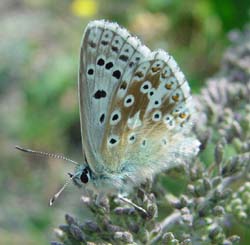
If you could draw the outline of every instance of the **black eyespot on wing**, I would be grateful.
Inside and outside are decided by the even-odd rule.
[[[100,123],[104,123],[103,122],[105,118],[105,114],[103,113],[100,118]]]
[[[118,79],[121,77],[121,72],[119,70],[115,70],[112,75],[114,77]]]
[[[168,116],[164,119],[167,121],[171,120],[170,119],[170,117]]]
[[[133,144],[135,142],[136,138],[135,134],[133,134],[129,136],[128,141],[129,143]]]
[[[130,98],[129,97],[126,101],[126,103],[131,103],[132,99]]]
[[[118,114],[114,114],[112,118],[113,121],[115,121],[119,118]]]
[[[113,67],[113,63],[112,62],[108,62],[105,66],[106,69],[108,70],[112,68]]]
[[[110,144],[114,144],[118,141],[116,139],[112,138],[110,140]]]
[[[159,119],[160,117],[159,113],[156,113],[154,116],[155,119]]]
[[[118,47],[114,46],[111,47],[111,48],[113,51],[117,53],[118,51]]]
[[[90,41],[89,44],[92,48],[95,48],[97,46],[96,43],[95,43],[92,41]]]
[[[103,66],[105,63],[104,59],[100,58],[97,62],[97,63],[99,66]]]
[[[130,62],[129,65],[130,69],[134,64],[134,62]]]
[[[134,135],[130,137],[129,140],[132,141],[136,138],[135,137]]]
[[[130,98],[129,97],[126,101],[127,105],[129,103],[131,103],[132,99]]]
[[[120,55],[119,59],[125,62],[127,61],[129,57],[125,55]]]
[[[101,40],[101,44],[106,46],[107,44],[108,46],[108,42],[103,40],[102,42]]]
[[[103,90],[97,90],[95,94],[94,93],[94,98],[99,99],[107,97],[106,96],[106,92]]]
[[[94,73],[94,71],[91,67],[88,71],[88,72],[89,75],[93,75]]]

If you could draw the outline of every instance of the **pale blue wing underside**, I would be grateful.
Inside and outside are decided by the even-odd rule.
[[[83,147],[86,157],[93,171],[99,173],[114,173],[118,175],[125,173],[133,179],[143,179],[163,170],[183,163],[183,159],[188,159],[198,153],[199,143],[195,138],[190,137],[190,121],[193,111],[193,105],[189,86],[178,66],[173,58],[163,51],[152,52],[140,43],[138,39],[132,36],[124,29],[115,24],[102,21],[93,21],[87,27],[82,42],[79,73],[79,83],[81,126]]]
[[[81,47],[79,74],[79,87],[80,109],[81,127],[83,150],[88,161],[94,172],[101,172],[105,164],[101,154],[101,146],[106,126],[108,120],[107,116],[113,95],[125,72],[135,67],[136,65],[150,51],[144,46],[140,42],[137,38],[131,36],[126,30],[121,28],[117,24],[111,23],[102,20],[90,22],[87,27],[84,34]]]

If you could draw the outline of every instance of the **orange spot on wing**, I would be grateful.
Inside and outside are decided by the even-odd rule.
[[[123,81],[120,87],[122,89],[126,89],[127,85],[128,84],[124,81]]]
[[[184,113],[180,113],[179,117],[183,119],[187,117],[188,116]]]
[[[143,77],[143,73],[141,71],[137,71],[135,74],[135,76],[138,76],[139,78]]]
[[[160,70],[162,69],[159,67],[153,67],[150,69],[154,72],[156,72]]]
[[[177,94],[175,95],[173,95],[172,98],[175,102],[178,102],[179,100],[179,95]]]
[[[172,85],[171,84],[167,84],[165,85],[166,89],[170,90],[172,87]]]

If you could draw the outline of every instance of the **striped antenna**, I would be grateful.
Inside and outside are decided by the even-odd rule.
[[[64,155],[60,155],[46,152],[37,151],[29,149],[23,148],[19,146],[15,146],[15,148],[23,152],[41,156],[51,158],[60,159],[65,161],[70,162],[76,165],[81,165],[75,161],[72,160],[63,156]]]

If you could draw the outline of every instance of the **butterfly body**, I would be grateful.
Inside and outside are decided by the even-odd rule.
[[[84,34],[81,47],[79,71],[79,92],[81,127],[83,151],[90,174],[89,179],[97,189],[107,192],[130,192],[133,187],[160,172],[185,163],[198,153],[200,143],[191,133],[192,122],[191,118],[194,111],[189,86],[183,74],[174,59],[167,53],[162,50],[152,52],[135,37],[131,36],[128,31],[114,23],[102,20],[89,22]],[[79,177],[85,167],[79,170]]]
[[[91,169],[86,164],[82,164],[78,166],[77,165],[75,172],[75,180],[79,180],[77,181],[84,184],[88,183],[88,189],[92,190],[96,193],[108,194],[123,193],[121,194],[129,193],[131,190],[131,183],[128,184],[130,170],[126,168],[125,170],[125,168],[118,172],[112,172],[114,173],[109,172],[111,171],[103,170],[101,174],[97,174],[91,171]]]

